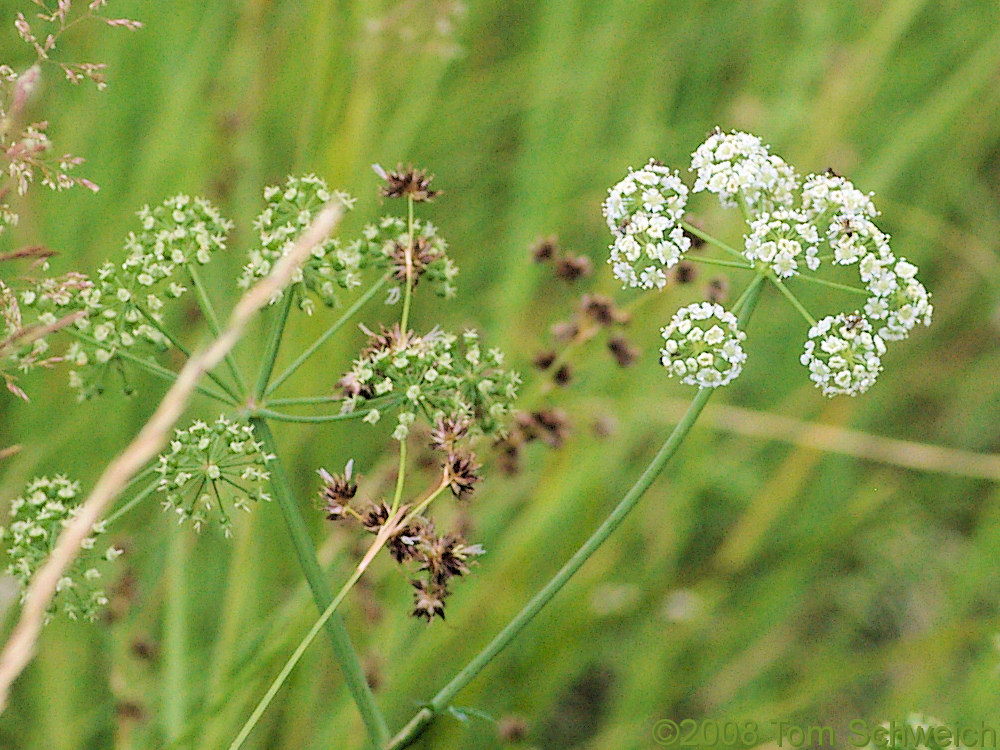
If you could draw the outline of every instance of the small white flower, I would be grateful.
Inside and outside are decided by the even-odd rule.
[[[662,331],[664,342],[661,352],[661,363],[670,375],[680,377],[685,384],[696,385],[700,388],[713,388],[726,385],[740,374],[746,356],[741,344],[746,334],[739,329],[736,317],[717,304],[705,302],[693,304],[680,309]]]
[[[664,270],[676,265],[690,246],[690,240],[679,225],[684,213],[688,190],[677,174],[652,159],[643,169],[630,172],[623,180],[611,188],[603,206],[604,215],[616,241],[610,246],[609,262],[616,277],[626,286],[644,288],[661,288],[667,283]]]
[[[798,270],[798,262],[801,257],[815,258],[817,251],[814,245],[809,244],[809,238],[815,235],[815,231],[801,212],[783,209],[778,209],[771,213],[764,213],[750,223],[750,231],[745,238],[744,254],[751,262],[764,264],[770,267],[779,277],[786,278],[796,274]]]
[[[799,185],[799,180],[793,169],[780,158],[771,154],[759,138],[748,133],[735,131],[727,134],[716,128],[692,155],[691,170],[697,174],[693,192],[708,191],[717,194],[724,206],[735,206],[739,196],[749,210],[756,212],[792,207],[795,192]]]
[[[874,383],[882,368],[881,357],[885,352],[885,344],[880,336],[873,334],[871,323],[859,312],[825,317],[811,328],[800,361],[810,372],[810,377],[827,396],[842,394],[854,396],[867,391]]]

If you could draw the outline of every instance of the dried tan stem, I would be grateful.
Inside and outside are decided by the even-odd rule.
[[[0,712],[6,707],[11,685],[31,660],[47,609],[55,593],[57,583],[78,552],[82,543],[107,508],[129,481],[166,443],[171,429],[184,410],[200,378],[219,363],[237,342],[251,318],[290,282],[296,269],[308,258],[311,251],[329,235],[339,222],[344,209],[339,202],[332,202],[323,209],[289,251],[277,262],[269,275],[245,293],[237,303],[224,330],[210,345],[190,358],[152,416],[129,446],[109,464],[71,524],[62,532],[52,553],[32,579],[18,623],[0,654]]]

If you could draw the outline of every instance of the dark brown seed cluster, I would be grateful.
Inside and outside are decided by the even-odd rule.
[[[581,278],[591,275],[593,268],[591,260],[587,256],[576,255],[563,251],[560,247],[556,235],[537,239],[530,249],[532,259],[537,263],[545,263],[552,262],[554,275],[559,279],[571,283]]]
[[[444,252],[439,248],[433,247],[426,237],[416,236],[410,257],[412,276],[414,287],[432,263],[444,257]],[[394,278],[399,281],[405,281],[407,277],[407,263],[406,259],[408,248],[406,244],[396,241],[390,256],[394,270]]]
[[[323,508],[329,520],[352,524],[371,534],[379,534],[390,524],[386,546],[395,562],[407,567],[414,593],[413,615],[430,621],[436,617],[443,617],[451,579],[469,574],[471,563],[484,552],[479,545],[468,545],[461,533],[437,534],[433,518],[408,514],[406,505],[394,515],[392,506],[383,500],[366,504],[357,502],[358,484],[352,479],[350,464],[343,475],[334,475],[320,469],[323,486],[320,492]],[[441,470],[442,483],[458,500],[466,500],[473,494],[480,479],[480,467],[475,455],[468,447],[472,424],[467,416],[439,417],[430,434],[430,443],[438,458],[434,462]],[[369,344],[375,350],[390,346],[401,337],[397,327],[372,334]]]
[[[514,474],[519,473],[522,449],[527,444],[537,440],[542,442],[553,448],[561,447],[569,433],[570,425],[566,413],[560,409],[546,409],[535,411],[520,411],[515,413],[512,427],[506,436],[496,443],[494,447],[498,454],[500,467],[505,473]]]
[[[387,172],[377,167],[376,172],[385,180],[385,184],[380,188],[380,196],[387,198],[411,198],[415,202],[429,202],[441,192],[432,190],[429,186],[433,176],[427,176],[426,170],[414,168],[411,164],[404,169],[402,165],[398,165],[396,170]]]
[[[627,325],[630,321],[630,315],[616,306],[613,299],[606,295],[586,293],[581,296],[577,308],[570,319],[553,324],[549,332],[558,343],[564,344],[588,340],[604,330]],[[554,367],[559,358],[554,350],[545,350],[535,355],[534,364],[540,370],[552,370],[553,381],[560,386],[568,385],[572,378],[572,371],[569,363]],[[634,363],[640,354],[621,333],[613,333],[609,331],[607,345],[608,349],[616,363],[622,367],[627,367]]]

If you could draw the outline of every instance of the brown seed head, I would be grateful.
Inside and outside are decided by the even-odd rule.
[[[678,284],[687,284],[692,282],[697,276],[697,270],[695,264],[688,261],[682,261],[674,268],[674,278]]]
[[[550,350],[546,350],[536,354],[533,360],[533,363],[536,368],[543,371],[549,368],[554,362],[557,356],[555,352]]]
[[[396,169],[387,173],[376,165],[376,173],[385,180],[385,184],[380,189],[380,196],[387,198],[395,198],[406,197],[411,198],[415,202],[429,202],[441,192],[430,189],[429,185],[434,176],[427,176],[425,169],[417,169],[410,165],[404,169],[400,163]]]
[[[445,585],[419,579],[410,581],[414,591],[414,608],[411,615],[420,618],[425,618],[429,623],[435,616],[444,619],[444,612],[445,606],[444,601],[449,593]]]
[[[537,263],[546,262],[554,258],[559,249],[558,240],[554,235],[548,237],[540,238],[531,246],[531,253],[533,260]]]
[[[629,320],[629,314],[618,309],[611,298],[605,295],[591,294],[584,294],[581,300],[580,308],[583,314],[602,326],[610,326],[614,324],[625,325]]]
[[[358,488],[357,483],[351,480],[348,470],[347,475],[332,475],[322,468],[318,471],[325,485],[319,492],[324,502],[328,520],[335,521],[344,519],[351,501],[356,495]]]
[[[418,282],[420,277],[425,273],[429,265],[442,257],[443,253],[439,250],[432,247],[426,238],[418,236],[414,238],[411,255],[412,277],[414,285]],[[394,269],[394,278],[400,281],[405,281],[407,277],[407,270],[406,257],[408,245],[397,241],[390,255]]]
[[[463,454],[455,453],[448,456],[445,466],[446,479],[454,496],[459,499],[464,499],[473,493],[475,483],[480,480],[478,472],[481,467],[476,461],[474,453]]]
[[[639,356],[639,351],[623,336],[617,335],[609,338],[607,344],[609,350],[619,366],[624,368],[633,364]]]
[[[705,295],[707,300],[712,303],[723,304],[729,299],[729,286],[728,281],[725,277],[719,276],[710,280],[707,286]]]
[[[470,427],[470,423],[467,417],[460,415],[456,417],[444,417],[438,419],[431,434],[432,447],[447,454],[453,453],[457,444],[467,436]]]
[[[591,260],[585,256],[574,256],[567,254],[562,256],[556,261],[555,268],[555,273],[556,277],[568,282],[572,282],[591,274],[593,268]]]

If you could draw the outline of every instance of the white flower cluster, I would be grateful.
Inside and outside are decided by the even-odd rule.
[[[746,334],[739,329],[736,317],[717,304],[704,302],[692,304],[680,309],[661,332],[665,342],[661,351],[661,362],[671,376],[680,377],[683,383],[704,388],[713,388],[727,385],[740,374],[746,355],[741,345]]]
[[[395,281],[404,282],[406,278],[406,254],[409,249],[412,272],[416,283],[424,277],[429,281],[436,295],[450,299],[456,292],[454,281],[458,273],[458,267],[447,254],[447,244],[435,225],[415,218],[413,226],[413,239],[410,238],[407,221],[397,216],[384,216],[377,222],[366,225],[362,233],[362,238],[354,243],[364,257],[380,268],[393,268]]]
[[[270,501],[270,496],[264,489],[271,476],[265,465],[275,457],[264,452],[262,443],[256,440],[252,424],[232,421],[221,415],[212,425],[198,419],[185,430],[176,430],[167,452],[160,454],[156,470],[160,475],[157,489],[164,494],[163,507],[177,513],[179,522],[190,521],[199,532],[214,510],[226,536],[231,536],[233,526],[226,506],[249,512],[251,501]]]
[[[210,262],[213,253],[225,249],[227,237],[233,226],[213,205],[203,198],[192,198],[182,194],[167,199],[155,209],[145,205],[138,213],[141,229],[137,232],[129,232],[125,242],[126,257],[121,266],[123,275],[135,278],[139,287],[149,289],[159,282],[172,277],[177,269],[193,263],[204,265]],[[180,294],[175,287],[173,297]]]
[[[9,527],[0,530],[0,540],[6,548],[10,562],[6,571],[20,582],[22,602],[31,579],[53,550],[59,535],[79,513],[80,484],[58,474],[52,478],[42,477],[33,479],[27,486],[23,494],[11,502]],[[122,551],[112,546],[99,553],[96,548],[97,536],[104,532],[103,524],[96,524],[91,535],[84,540],[81,553],[57,584],[57,594],[48,614],[60,608],[70,619],[94,620],[107,601],[106,594],[96,586],[102,578],[103,563],[116,559]]]
[[[393,438],[404,441],[418,413],[426,415],[432,424],[445,416],[454,419],[466,418],[476,426],[477,433],[493,436],[501,432],[503,419],[510,411],[521,381],[518,373],[503,369],[504,354],[496,348],[482,349],[476,331],[466,331],[461,338],[462,348],[458,347],[459,337],[435,329],[421,337],[394,328],[371,336],[368,346],[340,382],[347,397],[343,406],[345,413],[366,408],[365,422],[374,423],[381,419],[382,411],[396,406],[400,409]]]
[[[880,371],[885,342],[905,339],[918,324],[930,325],[933,309],[927,289],[916,279],[917,266],[892,254],[888,236],[873,223],[878,214],[870,196],[834,172],[808,175],[801,183],[794,170],[752,134],[714,130],[692,156],[691,170],[697,174],[693,192],[707,191],[718,195],[725,206],[740,206],[748,225],[742,253],[754,268],[778,282],[806,272],[817,272],[826,260],[836,266],[856,266],[862,288],[856,290],[869,296],[861,310],[829,316],[811,327],[802,360],[825,395],[861,393],[871,386]],[[687,190],[674,173],[652,160],[644,169],[633,173],[612,188],[603,210],[615,239],[609,260],[616,276],[628,286],[657,289],[667,284],[663,270],[679,261],[689,245],[672,239],[681,238]],[[697,327],[680,331],[677,326],[691,317],[686,314],[663,330],[670,347],[663,350],[663,365],[701,387],[725,384],[738,374],[739,366],[726,378],[692,369],[691,361],[697,362],[673,335],[694,335],[701,346]],[[728,373],[725,361],[716,364]]]
[[[249,258],[238,284],[246,289],[257,279],[267,276],[276,261],[285,255],[316,215],[331,199],[336,198],[348,209],[353,207],[354,199],[346,193],[330,191],[324,180],[312,174],[301,176],[289,176],[283,186],[273,185],[264,189],[264,199],[267,205],[253,223],[262,244],[249,252]],[[336,290],[359,286],[365,259],[356,242],[346,246],[334,238],[330,238],[315,247],[310,258],[295,273],[292,286],[297,292],[300,308],[311,314],[315,306],[307,292],[314,293],[324,305],[331,306],[336,305]]]
[[[57,283],[53,288],[40,287],[22,295],[22,307],[33,307],[38,311],[40,320],[57,320],[58,316],[76,312],[83,313],[72,326],[76,339],[67,349],[64,358],[71,365],[70,382],[83,399],[99,394],[118,377],[129,391],[125,363],[129,357],[144,357],[170,347],[170,340],[160,329],[166,302],[183,295],[188,289],[178,271],[184,267],[207,264],[214,253],[225,248],[227,235],[232,226],[208,201],[179,194],[154,208],[145,207],[139,211],[140,230],[129,233],[125,241],[126,257],[120,265],[109,262],[102,264],[93,282],[82,277],[74,284]]]
[[[602,209],[615,240],[611,247],[610,260],[614,275],[626,286],[648,289],[664,287],[668,281],[664,271],[677,264],[692,243],[678,224],[683,216],[688,190],[676,172],[672,172],[661,164],[651,159],[643,169],[629,172],[628,176],[611,188]]]
[[[758,137],[742,132],[723,133],[718,127],[692,155],[691,170],[697,174],[693,192],[707,191],[718,195],[724,206],[731,207],[742,204],[748,212],[754,214],[782,207],[791,208],[794,202],[794,194],[799,186],[799,180],[793,169],[779,157],[771,154]]]
[[[0,280],[0,374],[6,382],[8,389],[19,397],[27,399],[26,393],[17,385],[15,372],[26,373],[38,367],[47,367],[64,360],[63,356],[55,352],[50,343],[51,334],[76,322],[80,314],[74,304],[80,294],[93,285],[83,274],[71,273],[60,277],[47,277],[42,280],[27,282],[18,291]]]
[[[772,212],[762,214],[750,222],[750,230],[745,239],[744,255],[752,262],[768,265],[778,277],[786,278],[798,273],[799,261],[803,260],[810,269],[815,270],[819,265],[818,248],[819,236],[814,224],[810,223],[802,212],[788,209],[777,209]]]
[[[885,352],[885,345],[881,337],[872,333],[872,323],[856,312],[825,317],[809,330],[804,353],[800,356],[801,363],[809,369],[810,377],[827,396],[842,395],[855,395],[865,392],[874,382],[882,368],[881,357]]]

